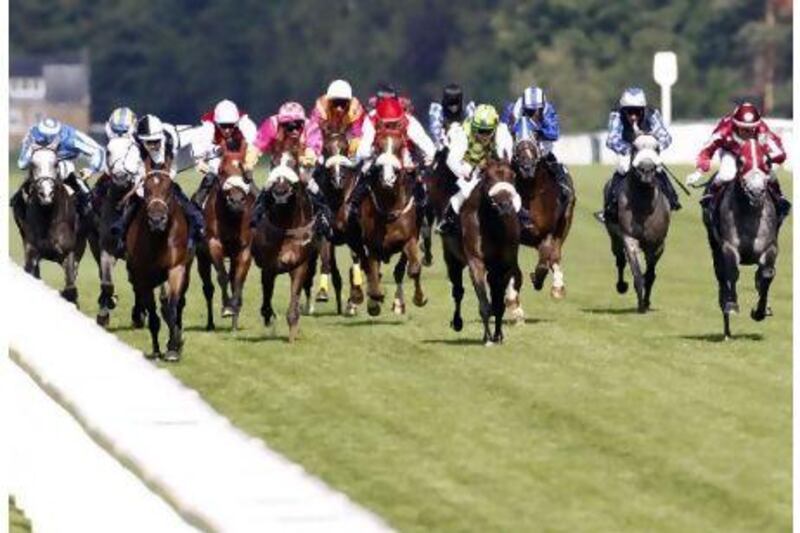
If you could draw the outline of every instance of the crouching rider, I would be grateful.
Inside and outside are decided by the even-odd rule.
[[[769,173],[768,188],[776,204],[776,209],[780,222],[787,216],[791,208],[791,203],[784,197],[775,171],[776,167],[785,161],[786,155],[781,139],[769,128],[755,105],[751,103],[743,103],[736,107],[732,113],[722,118],[715,128],[710,139],[698,155],[695,171],[687,177],[686,185],[694,185],[702,178],[702,174],[710,170],[711,160],[719,150],[720,156],[720,166],[718,171],[700,202],[705,208],[712,207],[725,183],[731,182],[737,175],[737,162],[743,146],[750,140],[755,139],[764,147],[769,155]]]
[[[323,195],[313,177],[314,171],[321,159],[322,140],[318,129],[310,128],[303,106],[296,102],[287,102],[280,107],[278,113],[266,119],[259,128],[254,144],[258,155],[263,153],[269,156],[269,163],[271,167],[277,166],[285,149],[291,150],[296,158],[298,166],[309,171],[296,173],[303,179],[305,175],[311,175],[305,187],[315,212],[315,232],[326,237],[331,235],[330,222],[331,214]],[[257,199],[251,222],[251,227],[256,227],[261,221],[266,211],[267,190],[263,188]]]
[[[624,91],[615,110],[610,113],[606,146],[618,155],[618,164],[615,172],[605,189],[604,210],[596,215],[601,220],[613,220],[617,213],[616,206],[618,194],[625,177],[631,168],[632,149],[635,138],[641,133],[651,134],[658,141],[661,152],[670,146],[672,139],[663,122],[659,112],[647,105],[645,93],[641,88],[631,87]],[[663,169],[656,174],[658,185],[669,201],[671,210],[678,211],[681,207],[677,193]]]
[[[76,207],[82,222],[87,223],[92,210],[90,191],[85,181],[103,169],[105,154],[103,148],[87,135],[71,126],[60,122],[53,118],[45,118],[32,127],[24,137],[18,161],[19,170],[28,170],[34,152],[41,148],[49,148],[55,151],[58,161],[58,175],[74,192],[76,200]],[[29,175],[10,200],[10,204],[15,213],[24,217],[29,195],[30,178]],[[89,162],[89,166],[80,170],[76,169],[74,162],[79,157],[85,157]]]
[[[135,187],[135,194],[131,195],[121,217],[112,224],[111,231],[118,239],[117,245],[121,250],[124,246],[124,239],[129,225],[141,206],[143,195],[142,181],[147,173],[154,171],[163,171],[169,173],[173,195],[186,216],[189,224],[190,238],[194,243],[201,242],[204,237],[204,220],[202,214],[195,204],[191,202],[175,180],[177,174],[176,161],[177,152],[181,145],[177,131],[172,124],[164,123],[155,115],[145,115],[137,123],[134,139],[138,146],[142,164],[142,172]]]
[[[201,118],[201,127],[197,139],[192,145],[192,154],[196,161],[196,170],[204,177],[193,198],[198,207],[202,208],[214,183],[217,179],[222,156],[226,152],[244,152],[243,179],[249,186],[252,182],[252,171],[258,160],[258,150],[253,146],[257,133],[257,127],[246,113],[242,113],[235,103],[229,100],[222,100],[215,106],[214,110],[206,113]]]

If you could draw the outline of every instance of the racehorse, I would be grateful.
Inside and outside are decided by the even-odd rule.
[[[496,159],[490,159],[482,171],[481,180],[462,207],[460,214],[462,233],[463,259],[468,267],[479,304],[479,309],[484,328],[483,343],[488,346],[503,342],[504,337],[502,327],[506,304],[504,298],[515,277],[521,275],[518,263],[518,251],[520,239],[520,228],[517,213],[521,206],[521,198],[514,186],[515,173],[510,164]],[[460,299],[456,304],[456,313],[453,319],[457,331],[463,323],[460,314]],[[456,287],[456,281],[460,282],[462,266],[457,266],[458,274],[455,282],[452,276],[453,292],[463,294],[463,287]],[[494,333],[490,329],[490,320],[494,317]],[[456,269],[448,263],[448,273]]]
[[[657,173],[661,171],[661,164],[658,141],[652,135],[639,133],[634,141],[631,156],[631,167],[626,175],[617,197],[617,221],[606,220],[605,225],[610,238],[612,252],[615,257],[618,276],[616,287],[618,293],[623,294],[629,289],[624,279],[624,270],[626,261],[630,266],[638,302],[637,311],[644,314],[651,306],[651,292],[656,276],[656,266],[663,252],[670,223],[670,208],[668,200],[659,187]],[[639,257],[640,251],[645,255],[646,269],[643,275]]]
[[[755,276],[755,286],[759,296],[757,304],[751,311],[751,318],[758,322],[773,314],[767,304],[769,289],[775,275],[775,264],[778,253],[778,238],[779,222],[774,200],[768,190],[769,169],[767,148],[754,138],[745,142],[738,161],[738,170],[736,179],[725,185],[714,205],[704,209],[703,218],[707,231],[716,276],[719,286],[719,305],[723,315],[725,339],[731,338],[730,315],[739,311],[736,285],[739,274],[738,265],[757,265]]]
[[[98,300],[99,307],[96,319],[97,323],[104,327],[109,324],[111,311],[116,307],[115,287],[113,281],[113,270],[117,260],[124,255],[124,249],[118,249],[118,240],[111,232],[111,226],[121,213],[124,201],[131,192],[142,168],[142,163],[138,147],[133,139],[126,137],[120,137],[110,140],[106,150],[106,158],[108,170],[97,182],[92,192],[95,209],[97,216],[96,223],[88,235],[90,249],[98,265],[100,281],[100,294]],[[135,327],[144,327],[144,317],[140,306],[133,305],[132,320]]]
[[[325,128],[323,132],[324,143],[323,148],[324,164],[318,171],[321,179],[316,180],[333,215],[331,223],[332,239],[323,239],[320,247],[321,273],[331,275],[335,292],[337,313],[342,314],[342,304],[341,300],[342,280],[336,259],[335,248],[347,243],[347,199],[352,192],[356,182],[357,172],[348,156],[348,141],[344,131]],[[347,301],[346,315],[354,315],[358,305],[363,302],[364,296],[361,284],[361,274],[356,255],[351,253],[354,261],[349,273],[350,285],[350,294]]]
[[[40,279],[40,263],[42,259],[59,263],[65,271],[65,285],[60,294],[66,300],[78,305],[78,290],[75,284],[79,263],[85,250],[86,242],[86,228],[82,227],[76,208],[76,203],[72,191],[67,188],[59,174],[57,154],[52,148],[44,147],[35,150],[31,157],[29,170],[24,193],[28,198],[24,206],[21,202],[14,205],[14,217],[24,244],[25,261],[24,270],[35,277]]]
[[[252,234],[250,223],[255,200],[251,184],[244,179],[245,171],[243,164],[246,147],[244,143],[240,151],[226,151],[222,154],[217,178],[214,182],[202,207],[206,231],[205,241],[197,249],[197,263],[207,307],[207,318],[206,331],[214,330],[213,305],[214,285],[211,278],[211,265],[215,269],[222,294],[222,317],[232,317],[232,330],[238,329],[238,320],[242,305],[243,288],[252,260],[251,248]],[[229,261],[230,268],[226,270],[225,259]]]
[[[401,160],[405,142],[402,134],[393,130],[378,131],[375,142],[379,154],[367,171],[369,182],[369,193],[359,206],[360,258],[368,279],[368,313],[372,316],[378,316],[384,296],[381,286],[380,263],[389,261],[393,254],[402,253],[401,261],[407,261],[407,273],[414,280],[415,290],[413,301],[416,306],[421,307],[427,303],[421,284],[421,269],[420,250],[418,241],[420,228],[412,190],[412,175],[403,167]],[[400,315],[406,311],[403,287],[404,268],[395,268],[396,289],[393,310]]]
[[[539,146],[531,122],[527,119],[522,119],[518,123],[515,133],[516,140],[514,145],[513,166],[516,172],[516,188],[520,195],[523,204],[529,211],[534,228],[533,232],[524,231],[521,235],[521,244],[537,249],[539,257],[535,270],[530,275],[534,289],[540,290],[549,271],[553,272],[553,283],[551,289],[551,297],[558,300],[564,298],[566,292],[561,264],[562,247],[570,230],[576,198],[569,174],[569,191],[562,189],[545,164],[541,164]],[[521,284],[521,280],[515,280],[517,292]]]
[[[189,246],[189,228],[187,216],[174,198],[172,191],[172,181],[169,173],[161,170],[153,170],[146,173],[142,182],[144,208],[137,211],[126,233],[126,265],[137,303],[146,311],[153,350],[151,358],[162,357],[166,361],[174,362],[179,360],[183,345],[182,332],[182,317],[185,304],[185,295],[189,285],[191,264],[195,250]],[[162,356],[159,345],[159,332],[161,323],[157,314],[154,290],[159,284],[161,288],[160,302],[161,314],[169,330],[167,352]]]
[[[281,151],[276,165],[271,171],[264,189],[267,204],[266,212],[256,228],[253,237],[252,251],[256,264],[260,267],[263,299],[261,313],[266,326],[272,326],[275,315],[271,304],[276,276],[283,273],[290,273],[290,300],[286,316],[289,327],[288,342],[295,342],[299,328],[300,306],[300,292],[311,278],[310,261],[317,245],[314,235],[314,217],[311,203],[306,189],[309,178],[306,169],[299,168],[297,150],[285,149]]]

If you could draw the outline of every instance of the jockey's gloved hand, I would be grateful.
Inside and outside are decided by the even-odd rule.
[[[688,187],[697,183],[702,179],[703,175],[701,171],[697,170],[686,177],[685,183]]]
[[[89,168],[84,168],[80,170],[78,174],[81,179],[85,181],[89,180],[94,174]]]
[[[210,167],[207,161],[201,158],[197,160],[195,168],[199,174],[204,175],[208,174],[210,171]]]

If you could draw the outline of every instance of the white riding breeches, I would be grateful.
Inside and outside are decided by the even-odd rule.
[[[544,140],[539,142],[540,157],[544,157],[548,155],[552,152],[553,146],[553,142]]]
[[[450,204],[455,213],[460,213],[460,210],[463,204],[469,197],[475,187],[479,184],[480,180],[476,178],[469,180],[463,178],[459,178],[456,183],[460,189],[450,198]]]
[[[720,154],[720,165],[715,181],[728,182],[734,179],[737,174],[737,168],[736,157],[731,152],[723,151]]]
[[[629,171],[631,164],[631,152],[624,154],[618,154],[617,164],[616,169],[617,173],[624,175]]]

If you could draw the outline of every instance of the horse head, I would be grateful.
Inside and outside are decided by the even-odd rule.
[[[502,216],[512,215],[520,210],[522,203],[521,198],[514,185],[515,174],[510,164],[499,159],[493,158],[488,161],[483,171],[483,183],[490,205]]]
[[[120,189],[127,189],[132,186],[136,178],[142,173],[143,164],[140,151],[134,140],[128,137],[119,137],[111,139],[106,148],[106,158],[108,170],[108,174],[114,187]]]
[[[750,204],[754,207],[758,207],[762,205],[766,195],[769,176],[769,170],[768,153],[766,147],[757,141],[757,139],[751,139],[746,141],[742,146],[738,160],[738,178],[741,185]]]
[[[514,126],[514,136],[515,142],[514,146],[513,161],[520,170],[523,178],[533,178],[537,164],[540,158],[540,152],[533,121],[527,117],[522,117]]]
[[[265,186],[265,190],[269,191],[276,204],[287,204],[301,182],[300,176],[298,175],[299,167],[297,158],[290,152],[284,151],[280,156],[277,163],[270,172]]]
[[[634,175],[643,183],[649,185],[653,185],[657,173],[661,167],[661,159],[659,153],[659,145],[658,141],[653,135],[645,133],[639,133],[633,143],[632,160],[631,165],[634,170]]]
[[[40,205],[47,206],[51,205],[54,200],[58,177],[58,168],[57,153],[51,148],[47,147],[43,147],[35,150],[32,154],[30,164],[33,186],[37,200]]]
[[[374,167],[380,170],[381,174],[381,178],[380,183],[383,188],[390,189],[394,189],[398,177],[401,173],[403,168],[402,162],[402,154],[405,144],[405,140],[400,132],[390,131],[384,131],[379,134],[376,140],[376,144],[378,148],[379,154],[374,163]]]
[[[169,173],[161,170],[153,170],[145,175],[142,185],[144,193],[144,200],[148,225],[151,231],[162,232],[166,230],[170,212],[172,197],[171,177]]]
[[[237,152],[226,152],[223,156],[219,168],[219,174],[222,185],[222,190],[227,208],[234,213],[240,213],[244,210],[246,200],[250,192],[250,185],[244,178],[243,153]]]
[[[344,131],[328,128],[324,128],[323,133],[324,142],[323,149],[323,155],[325,159],[324,167],[331,177],[331,181],[335,189],[340,190],[343,185],[343,179],[345,172],[353,169],[353,162],[347,157],[349,146],[349,142]]]

